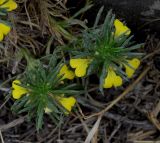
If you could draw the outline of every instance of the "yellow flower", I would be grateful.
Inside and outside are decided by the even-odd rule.
[[[116,75],[115,71],[111,68],[109,68],[108,71],[108,73],[105,79],[103,87],[106,88],[111,88],[112,86],[117,87],[122,85],[122,78],[121,77]]]
[[[131,30],[120,21],[117,19],[116,18],[114,22],[115,30],[115,37],[117,37],[125,33],[125,35],[129,35],[131,32]]]
[[[86,75],[86,72],[89,65],[91,61],[91,59],[70,59],[70,66],[73,68],[75,68],[75,75],[78,77],[82,77]]]
[[[0,41],[2,41],[4,37],[4,35],[6,35],[10,32],[11,28],[10,26],[3,23],[0,23]]]
[[[17,3],[13,0],[0,0],[0,8],[5,8],[8,10],[6,11],[11,11],[17,8]]]
[[[140,64],[140,60],[136,58],[135,58],[131,60],[128,60],[128,64],[131,66],[125,65],[125,71],[129,79],[130,78],[133,76],[133,75],[135,71],[139,66]]]
[[[69,114],[70,111],[71,113],[72,108],[75,104],[76,103],[76,99],[75,98],[71,96],[72,97],[59,97],[59,96],[56,98],[61,105],[67,110],[65,113],[65,114]],[[45,110],[45,113],[51,113],[52,111],[53,110],[47,107],[43,110]]]
[[[72,108],[75,104],[76,103],[76,99],[73,97],[62,97],[58,99],[59,103],[68,111],[70,112]],[[64,112],[67,114],[68,114],[68,112]]]
[[[27,92],[28,94],[28,90],[20,86],[21,82],[18,80],[14,80],[12,83],[12,89],[13,87],[12,94],[12,95],[14,99],[18,99],[22,97],[22,95],[26,94]],[[19,85],[18,86],[18,84],[19,84]]]
[[[70,80],[74,79],[75,75],[73,71],[69,70],[69,68],[65,65],[64,64],[60,70],[59,75],[63,75],[62,79],[70,79]]]

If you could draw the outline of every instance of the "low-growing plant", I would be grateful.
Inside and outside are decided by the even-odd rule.
[[[12,97],[17,100],[15,101],[13,107],[12,105],[12,110],[16,113],[20,114],[21,113],[27,113],[27,114],[30,119],[35,117],[37,130],[42,129],[44,115],[45,113],[49,115],[49,116],[54,122],[54,123],[58,125],[58,124],[63,122],[63,117],[69,114],[71,111],[76,102],[76,95],[78,95],[82,93],[80,89],[76,84],[68,82],[67,79],[73,79],[75,75],[74,74],[73,72],[68,69],[67,65],[60,62],[57,65],[57,58],[55,54],[42,61],[33,59],[33,57],[31,61],[27,58],[28,65],[24,73],[15,80],[12,83]],[[22,51],[23,55],[25,52],[25,57],[27,57],[27,53],[23,49]]]
[[[122,85],[124,79],[127,80],[132,77],[135,71],[140,65],[140,58],[143,54],[136,51],[139,48],[143,46],[143,44],[137,44],[132,41],[133,37],[132,34],[130,37],[131,30],[119,20],[114,18],[115,16],[110,9],[105,19],[103,24],[98,25],[101,14],[103,10],[103,6],[99,11],[93,27],[85,30],[82,30],[82,34],[79,35],[77,39],[73,41],[68,45],[63,47],[70,55],[70,65],[75,71],[75,75],[78,77],[84,77],[88,76],[92,74],[97,74],[99,78],[100,91],[103,93],[103,88],[117,87]]]

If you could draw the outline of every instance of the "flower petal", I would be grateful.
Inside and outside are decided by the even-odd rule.
[[[2,41],[4,37],[2,32],[0,30],[0,41]]]
[[[69,70],[70,69],[66,66],[68,65],[63,65],[61,69],[60,70],[59,75],[63,75],[63,79],[70,79],[70,80],[74,79],[75,75],[73,71]]]
[[[75,75],[73,71],[68,71],[65,76],[65,78],[70,79],[70,80],[74,79]]]
[[[7,0],[0,0],[0,5],[2,4]]]
[[[85,63],[83,62],[87,59],[70,59],[70,65],[72,68],[76,68],[77,67],[83,63]]]
[[[52,111],[50,108],[46,107],[44,109],[45,113],[51,113]]]
[[[82,77],[86,75],[87,70],[88,66],[88,64],[84,64],[84,65],[77,67],[75,71],[75,75],[78,77]]]
[[[20,99],[22,96],[23,95],[27,93],[27,91],[25,90],[19,89],[14,90],[12,91],[12,95],[14,99]]]
[[[136,58],[132,59],[132,60],[128,60],[128,63],[131,67],[128,66],[128,65],[125,65],[126,70],[125,71],[128,77],[128,78],[131,78],[132,77],[135,71],[139,67],[140,64],[140,60]],[[132,68],[131,67],[132,67]]]
[[[18,80],[14,80],[12,84],[12,89],[13,87],[12,94],[12,95],[14,99],[18,99],[22,97],[22,95],[26,94],[27,92],[28,94],[28,90],[16,84],[20,84],[22,83]]]
[[[5,4],[4,1],[4,0],[3,1],[4,4],[2,5],[0,7],[3,8],[7,8],[7,11],[11,11],[17,8],[17,3],[15,1],[11,0],[8,0]],[[2,2],[0,3],[2,4]]]
[[[11,28],[11,27],[3,23],[0,23],[0,29],[3,34],[6,35],[10,32]]]
[[[70,65],[72,68],[76,68],[75,73],[76,76],[78,77],[82,77],[86,75],[86,72],[90,62],[91,62],[91,59],[71,59],[70,61]]]
[[[67,97],[69,98],[65,97],[62,97],[58,99],[60,103],[67,111],[71,111],[72,107],[75,105],[76,101],[77,100],[73,97]],[[68,114],[68,112],[65,113]]]
[[[117,37],[125,33],[126,32],[125,36],[126,35],[129,35],[131,32],[131,30],[120,21],[117,19],[116,18],[114,22],[115,30],[115,37]]]
[[[105,79],[103,87],[106,88],[111,88],[112,86],[117,87],[122,85],[122,78],[121,77],[116,75],[115,71],[111,68],[109,68],[108,71],[108,73]]]
[[[113,84],[115,86],[113,87],[118,87],[122,85],[122,81],[123,82],[121,77],[116,75],[116,77]]]
[[[0,41],[2,41],[4,37],[4,35],[6,35],[10,32],[11,28],[11,27],[3,23],[0,23]]]
[[[114,75],[113,71],[109,69],[108,72],[108,73],[105,79],[103,87],[106,88],[111,88],[113,84],[113,79]]]

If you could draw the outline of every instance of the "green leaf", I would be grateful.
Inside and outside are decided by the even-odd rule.
[[[105,79],[105,78],[107,74],[107,69],[109,68],[109,64],[106,60],[105,63],[103,65],[102,71],[100,77],[100,88],[99,86],[100,91],[102,94],[103,96],[104,94],[103,90],[103,86]]]
[[[102,6],[99,10],[96,17],[96,20],[95,20],[93,28],[96,28],[99,22],[101,16],[104,9],[104,6]]]
[[[130,51],[135,50],[140,48],[145,44],[141,43],[143,44],[137,44],[130,47],[125,48],[124,51]]]
[[[44,107],[43,103],[40,103],[38,106],[37,115],[36,119],[37,117],[36,121],[37,119],[36,123],[36,127],[39,132],[39,128],[40,130],[42,128],[43,120],[44,111]]]

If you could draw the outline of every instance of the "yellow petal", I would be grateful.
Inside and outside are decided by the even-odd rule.
[[[109,69],[108,72],[108,73],[105,79],[103,87],[106,88],[111,88],[113,84],[113,79],[114,75],[113,71]]]
[[[66,110],[70,112],[72,108],[75,104],[76,103],[76,99],[73,97],[67,97],[69,98],[65,97],[62,97],[58,99],[60,103]],[[65,113],[68,114],[68,112]]]
[[[45,113],[51,113],[53,111],[49,108],[47,107],[44,109]]]
[[[12,95],[14,99],[20,99],[22,96],[23,95],[27,93],[27,91],[25,90],[17,89],[12,91]]]
[[[120,21],[118,19],[115,19],[115,21],[114,21],[114,26],[115,26],[115,37],[117,37],[125,33],[125,35],[129,35],[131,33],[131,30]],[[126,32],[126,33],[125,32]]]
[[[12,94],[12,95],[14,99],[18,99],[22,97],[22,95],[26,94],[27,92],[28,94],[28,90],[16,84],[20,84],[22,83],[18,80],[14,80],[12,84],[12,89],[13,87]]]
[[[128,77],[128,78],[131,78],[132,77],[135,71],[139,66],[140,65],[140,60],[136,58],[133,59],[131,60],[128,60],[128,63],[131,67],[128,66],[128,65],[125,65],[125,68],[126,70],[125,71]],[[132,68],[131,67],[132,67]]]
[[[106,88],[111,88],[112,86],[117,87],[122,85],[122,78],[121,77],[116,75],[116,74],[112,68],[109,68],[108,73],[105,79],[103,87]]]
[[[0,0],[0,5],[2,4],[7,0]]]
[[[89,59],[70,59],[70,65],[72,68],[76,68],[77,67],[85,64],[89,64],[91,60]]]
[[[63,75],[63,79],[70,79],[70,80],[74,79],[75,75],[73,71],[69,70],[70,69],[66,66],[68,65],[63,65],[61,69],[60,70],[59,75]]]
[[[70,61],[70,65],[72,68],[76,68],[75,73],[76,76],[78,77],[82,77],[86,75],[86,72],[89,65],[91,61],[91,59],[71,59]]]
[[[118,87],[122,85],[122,81],[123,82],[121,77],[116,75],[116,77],[114,79],[114,84],[113,82],[114,87]]]
[[[70,80],[74,79],[75,75],[73,71],[69,71],[65,74],[65,78],[66,78]]]
[[[11,28],[11,27],[5,24],[1,23],[0,24],[0,28],[1,34],[2,32],[5,36],[6,35],[10,32]]]
[[[4,37],[2,32],[0,30],[0,41],[2,41]]]
[[[82,66],[77,67],[75,71],[75,75],[78,77],[82,77],[86,75],[87,70],[88,66],[88,64],[85,64]]]
[[[4,4],[0,6],[2,8],[7,8],[7,11],[11,11],[17,8],[17,3],[13,0],[8,0],[8,2],[4,3],[4,0],[2,0],[3,2]],[[0,3],[1,5],[2,3],[2,2]]]

